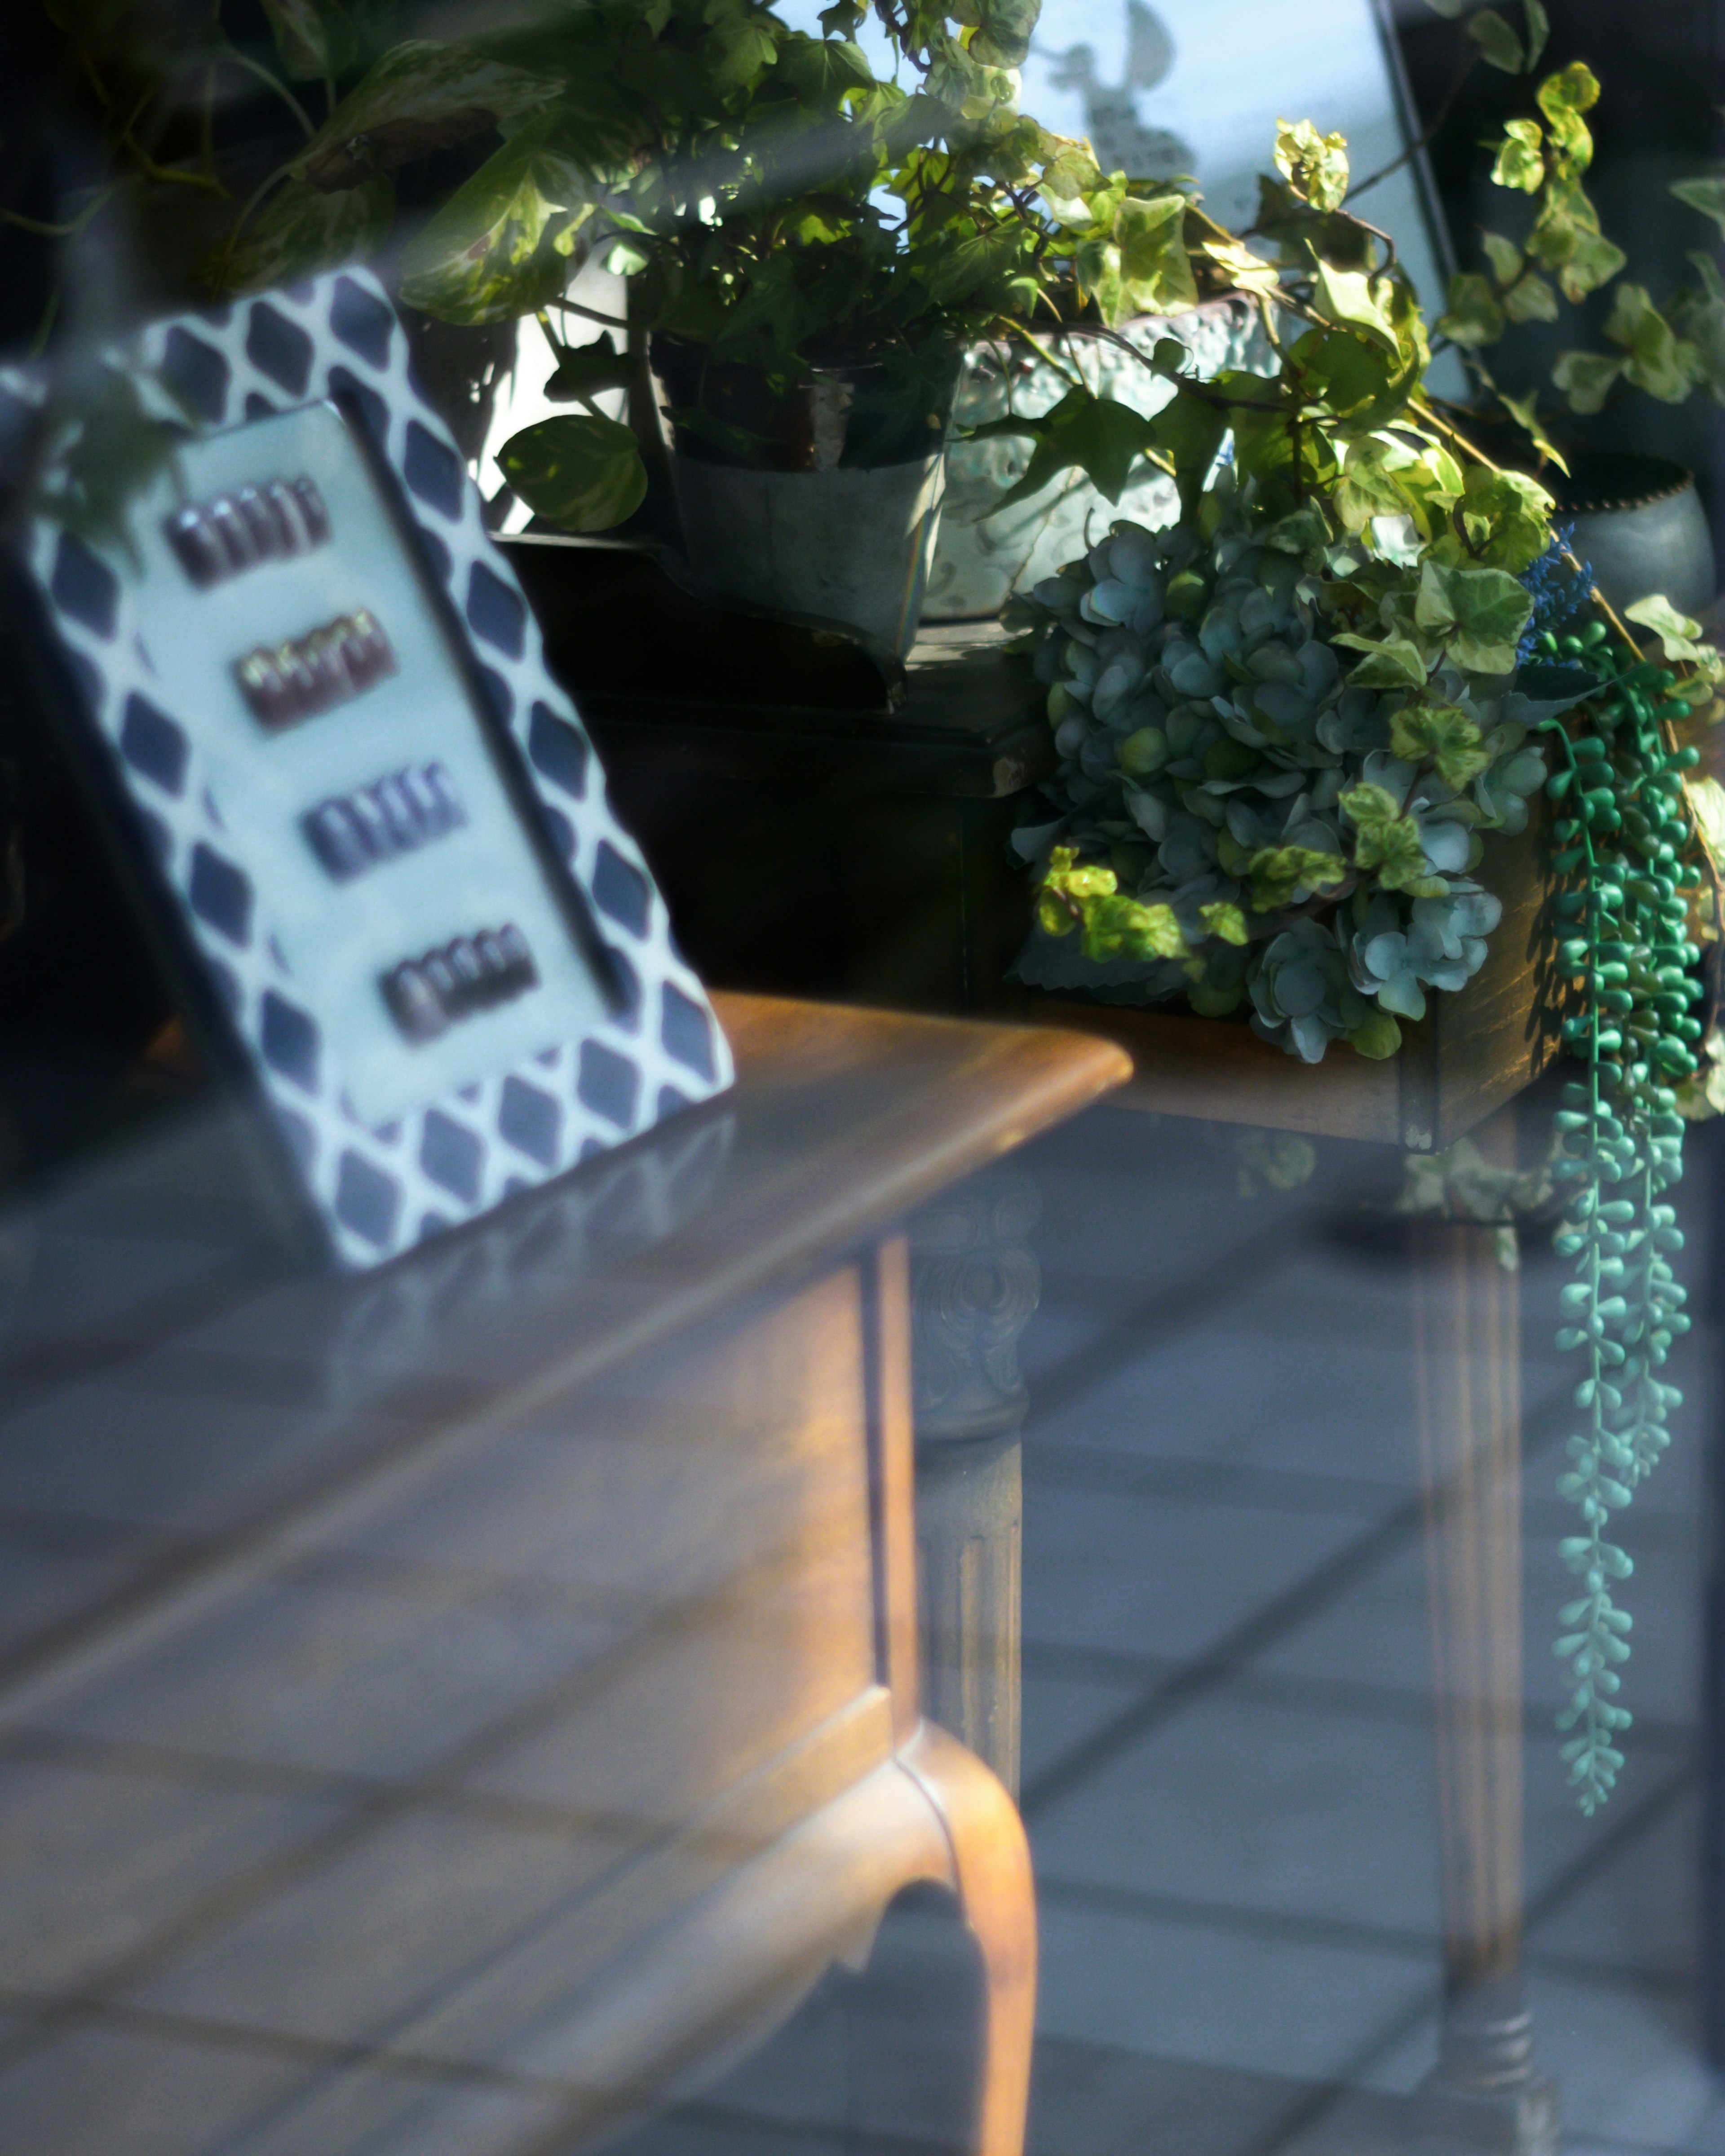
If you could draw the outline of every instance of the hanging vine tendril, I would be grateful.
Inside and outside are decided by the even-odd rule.
[[[1674,674],[1612,644],[1600,623],[1575,635],[1538,639],[1540,657],[1584,665],[1605,682],[1575,722],[1547,721],[1560,760],[1547,790],[1567,811],[1556,824],[1555,872],[1579,880],[1553,901],[1563,931],[1558,964],[1579,987],[1579,1006],[1563,1021],[1566,1044],[1586,1065],[1586,1079],[1565,1085],[1557,1119],[1563,1153],[1555,1173],[1571,1186],[1556,1247],[1575,1267],[1560,1296],[1559,1349],[1582,1353],[1588,1365],[1574,1396],[1587,1422],[1567,1443],[1570,1463],[1558,1487],[1580,1511],[1584,1531],[1561,1542],[1560,1555],[1584,1591],[1562,1608],[1556,1650],[1573,1687],[1558,1718],[1571,1785],[1589,1816],[1607,1799],[1624,1758],[1616,1740],[1633,1718],[1616,1701],[1632,1619],[1613,1602],[1612,1585],[1631,1575],[1631,1559],[1604,1532],[1667,1447],[1666,1415],[1681,1394],[1660,1376],[1675,1337],[1689,1327],[1669,1256],[1683,1243],[1666,1194],[1681,1176],[1683,1127],[1674,1086],[1696,1070],[1702,1025],[1690,1007],[1702,998],[1686,895],[1700,880],[1682,779],[1699,752],[1675,744],[1671,723],[1691,715]]]

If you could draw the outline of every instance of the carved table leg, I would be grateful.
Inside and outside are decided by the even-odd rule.
[[[1416,1372],[1431,1635],[1445,1920],[1445,1996],[1439,2063],[1421,2093],[1417,2114],[1421,2135],[1454,2146],[1515,2151],[1515,2156],[1556,2156],[1558,2106],[1556,2084],[1538,2074],[1520,1967],[1522,1905],[1522,1747],[1518,1289],[1517,1275],[1500,1264],[1492,1227],[1433,1218],[1414,1223]]]
[[[1040,1284],[1035,1260],[1024,1240],[1040,1208],[1033,1187],[1024,1177],[1001,1172],[976,1178],[918,1216],[911,1228],[916,1502],[923,1711],[983,1759],[1013,1794],[1018,1789],[1019,1753],[1021,1550],[1021,1429],[1028,1399],[1016,1366],[1016,1339],[1035,1307]]]

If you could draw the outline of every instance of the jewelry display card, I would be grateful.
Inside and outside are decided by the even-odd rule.
[[[127,359],[203,423],[128,504],[126,542],[93,543],[45,519],[33,529],[28,562],[87,723],[100,742],[334,1255],[344,1265],[372,1265],[725,1088],[732,1075],[726,1047],[701,986],[671,945],[663,904],[640,854],[610,814],[597,760],[577,714],[546,673],[536,627],[509,566],[490,543],[457,449],[408,377],[403,334],[380,287],[354,271],[147,330]]]

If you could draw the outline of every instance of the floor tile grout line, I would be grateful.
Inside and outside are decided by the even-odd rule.
[[[1174,1923],[1244,1936],[1421,1958],[1442,1953],[1441,1923],[1431,1930],[1380,1925],[1296,1911],[1257,1908],[1108,1882],[1061,1878],[1044,1866],[1038,1869],[1038,1901],[1070,1908],[1119,1912],[1146,1922]],[[1560,1907],[1563,1902],[1586,1877],[1616,1858],[1652,1826],[1694,1779],[1692,1773],[1681,1770],[1653,1792],[1616,1831],[1593,1846],[1527,1900],[1523,1927],[1529,1928]],[[1596,1980],[1610,1981],[1606,1967],[1575,1957],[1576,1966],[1600,1973]],[[1524,1961],[1558,1962],[1567,1958],[1527,1950]]]
[[[1081,1445],[1036,1436],[1033,1432],[1024,1440],[1024,1480],[1042,1486],[1224,1504],[1303,1514],[1316,1511],[1353,1512],[1369,1507],[1373,1515],[1405,1497],[1408,1486],[1363,1478],[1260,1467],[1219,1460],[1148,1456],[1117,1448]]]
[[[1019,1807],[1027,1819],[1080,1784],[1159,1723],[1225,1682],[1235,1670],[1283,1633],[1316,1614],[1419,1532],[1423,1519],[1423,1502],[1417,1494],[1404,1501],[1392,1513],[1245,1619],[1204,1653],[1192,1659],[1024,1785]],[[1562,1414],[1539,1415],[1523,1432],[1523,1455],[1531,1458],[1556,1437],[1558,1423],[1568,1419],[1569,1403],[1563,1402]]]
[[[1356,2050],[1342,2069],[1337,2084],[1294,2125],[1293,2133],[1304,2133],[1353,2094],[1367,2072],[1440,2008],[1444,1989],[1440,1980],[1420,2000],[1401,2012],[1373,2039]],[[1671,1801],[1689,1777],[1681,1775],[1653,1794],[1604,1843],[1620,1849]],[[1584,1861],[1570,1866],[1526,1906],[1523,1913],[1523,1931],[1555,1908],[1589,1866]],[[1285,2132],[1276,2139],[1264,2138],[1240,2156],[1275,2156],[1291,2135]],[[1538,2028],[1536,2019],[1534,2034],[1537,2059]]]
[[[1320,1712],[1336,1712],[1363,1719],[1428,1722],[1432,1711],[1430,1686],[1381,1685],[1350,1678],[1272,1670],[1247,1661],[1228,1679],[1230,1689],[1260,1705],[1288,1704]],[[1055,1684],[1093,1683],[1125,1692],[1150,1690],[1186,1666],[1177,1658],[1128,1655],[1116,1650],[1072,1646],[1060,1642],[1025,1640],[1021,1651],[1024,1675]],[[1697,1741],[1697,1724],[1642,1714],[1635,1719],[1636,1746],[1688,1757]],[[1543,1736],[1550,1730],[1558,1702],[1527,1699],[1522,1711],[1523,1732],[1528,1737]]]

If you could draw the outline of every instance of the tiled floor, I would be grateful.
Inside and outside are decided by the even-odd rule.
[[[1440,1949],[1435,1793],[1406,1268],[1382,1239],[1349,1224],[1380,1163],[1363,1150],[1323,1147],[1316,1178],[1300,1192],[1242,1197],[1229,1134],[1101,1109],[1022,1157],[1040,1191],[1043,1302],[1021,1345],[1033,1404],[1025,1436],[1024,1796],[1040,1881],[1042,1967],[1032,2140],[1034,2156],[1322,2156],[1403,2146],[1408,2095],[1434,2062]],[[1691,1336],[1674,1450],[1628,1516],[1635,1644],[1625,1693],[1637,1714],[1620,1792],[1599,1819],[1583,1820],[1563,1786],[1550,1722],[1558,1676],[1548,1643],[1564,1579],[1553,1551],[1566,1511],[1553,1495],[1574,1373],[1549,1347],[1561,1270],[1537,1240],[1523,1265],[1528,1969],[1541,2063],[1561,2084],[1566,2149],[1725,2153],[1725,2090],[1699,2060],[1693,1999],[1700,1897],[1697,1752],[1711,1327]],[[929,1985],[941,1953],[906,1933],[889,1924],[868,1993],[887,2040],[860,2061],[827,1993],[728,2085],[646,2138],[642,2149],[825,2148],[814,2123],[837,2102],[889,2148],[941,2146],[957,2015]],[[1696,1143],[1684,1205],[1692,1292],[1705,1283],[1710,1139]]]

